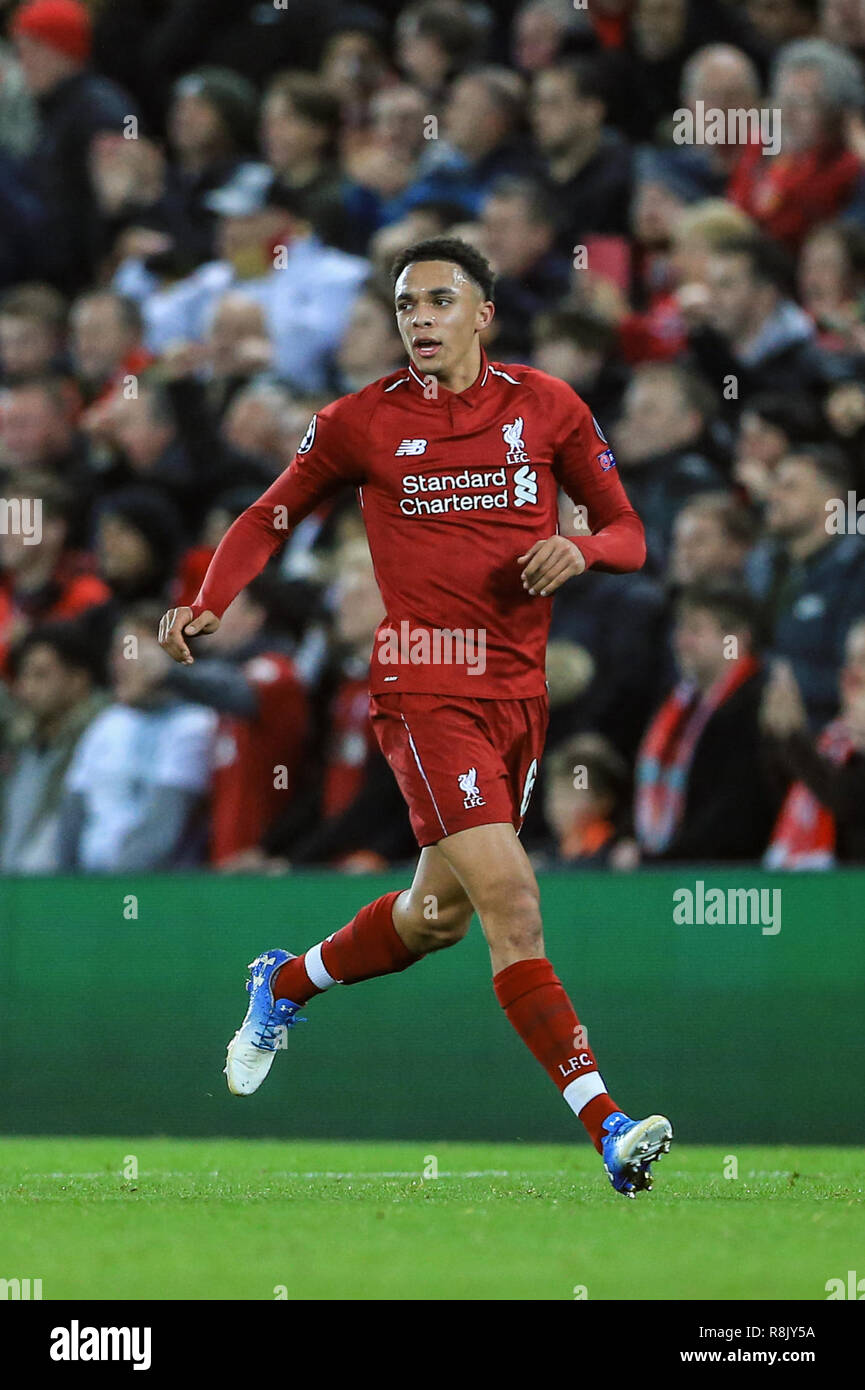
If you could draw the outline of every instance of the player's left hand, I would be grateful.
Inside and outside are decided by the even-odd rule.
[[[523,586],[529,594],[544,596],[552,594],[568,579],[584,572],[586,568],[585,560],[577,544],[566,537],[558,535],[535,543],[526,554],[518,557],[518,563],[523,564],[522,579]]]

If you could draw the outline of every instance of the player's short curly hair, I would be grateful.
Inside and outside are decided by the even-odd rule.
[[[487,260],[480,251],[461,238],[445,236],[435,236],[415,243],[405,248],[395,257],[391,267],[392,281],[394,285],[407,266],[420,261],[449,261],[457,264],[480,289],[485,300],[494,300],[495,274]]]

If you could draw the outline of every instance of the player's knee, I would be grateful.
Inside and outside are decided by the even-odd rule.
[[[462,940],[468,931],[472,915],[471,905],[451,905],[442,907],[423,921],[422,927],[416,930],[425,951],[434,951],[451,946]]]
[[[461,941],[468,931],[473,909],[469,903],[444,904],[430,898],[424,900],[423,911],[413,914],[403,933],[411,949],[420,954],[444,949]]]
[[[536,884],[504,882],[492,891],[480,913],[486,936],[491,945],[504,948],[512,955],[529,957],[543,953],[543,934],[539,891]]]

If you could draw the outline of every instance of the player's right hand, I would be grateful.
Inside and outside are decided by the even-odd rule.
[[[198,635],[206,635],[217,631],[220,625],[220,619],[210,611],[206,610],[193,620],[192,608],[186,606],[168,610],[160,622],[158,639],[161,647],[177,662],[183,664],[192,664],[194,660],[185,639]]]

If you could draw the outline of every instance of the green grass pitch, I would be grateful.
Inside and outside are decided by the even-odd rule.
[[[531,1300],[826,1299],[825,1281],[865,1268],[865,1211],[861,1153],[854,1149],[676,1145],[656,1169],[656,1189],[632,1202],[614,1194],[590,1145],[558,1146],[209,1140],[0,1139],[0,1278],[42,1279],[42,1299],[500,1299]],[[731,1153],[738,1162],[738,1178],[724,1177]]]

